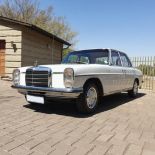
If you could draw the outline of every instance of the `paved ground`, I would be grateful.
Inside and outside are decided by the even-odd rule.
[[[54,102],[52,104],[45,107],[41,106],[33,106],[28,104],[25,100],[23,96],[19,95],[16,91],[11,89],[9,82],[0,81],[0,155],[46,155],[70,155],[74,154],[81,155],[98,155],[102,154],[111,155],[155,155],[155,94],[143,91],[141,91],[138,98],[133,100],[128,98],[127,94],[118,94],[103,98],[103,103],[99,107],[97,113],[92,116],[79,115],[74,107],[74,103]]]

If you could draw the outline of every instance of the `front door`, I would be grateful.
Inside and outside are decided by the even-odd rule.
[[[0,40],[0,76],[4,76],[5,72],[5,40]]]

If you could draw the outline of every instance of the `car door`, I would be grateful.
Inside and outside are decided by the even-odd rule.
[[[123,72],[125,73],[125,77],[123,81],[123,87],[124,89],[128,89],[133,87],[134,77],[134,70],[132,66],[131,62],[126,54],[122,52],[120,52],[120,57],[122,62],[123,68]]]
[[[115,50],[111,50],[111,62],[110,66],[111,64],[111,70],[110,68],[111,74],[111,81],[112,83],[111,92],[121,91],[123,87],[123,82],[125,74],[124,73],[122,67],[122,63],[120,57],[119,52]]]

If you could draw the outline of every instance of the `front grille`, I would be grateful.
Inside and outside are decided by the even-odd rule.
[[[49,68],[45,67],[32,67],[34,68],[30,68],[26,70],[26,86],[42,87],[49,87],[49,83],[51,78],[51,72]]]

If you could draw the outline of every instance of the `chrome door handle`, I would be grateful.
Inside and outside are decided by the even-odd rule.
[[[126,73],[126,70],[122,70],[123,73]]]

